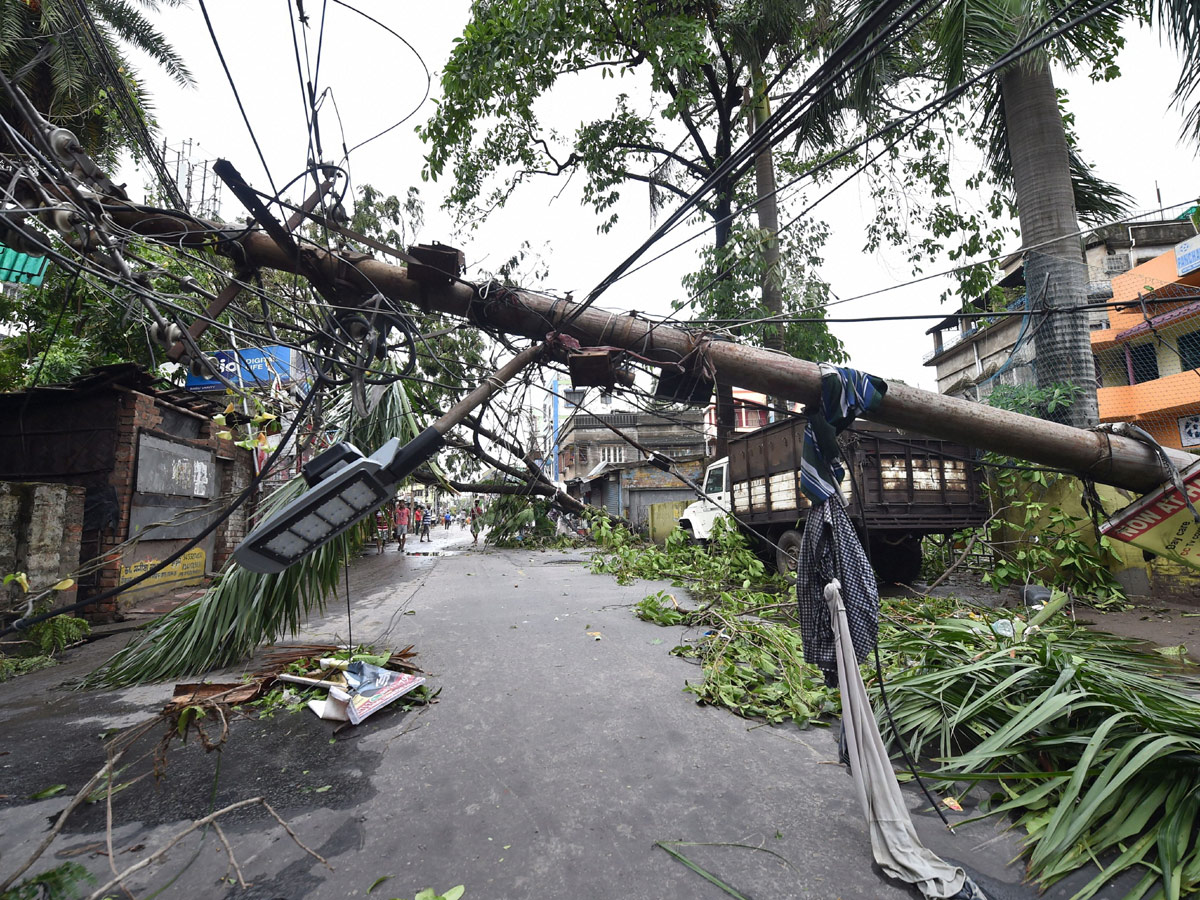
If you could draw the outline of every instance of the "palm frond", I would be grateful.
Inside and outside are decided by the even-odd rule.
[[[90,7],[98,19],[118,38],[145,53],[166,71],[181,87],[194,85],[194,79],[182,58],[174,49],[159,30],[136,8],[124,0],[88,0]]]
[[[201,596],[161,618],[84,680],[83,687],[117,687],[176,678],[233,663],[248,656],[260,644],[297,631],[310,614],[323,610],[327,597],[337,592],[344,563],[361,547],[361,538],[353,530],[280,573],[267,576],[245,570],[231,560],[209,589]],[[372,451],[394,435],[410,440],[421,428],[409,405],[402,380],[383,387],[378,403],[367,417],[357,417],[348,398],[338,398],[328,412],[328,423],[344,439]],[[263,501],[260,508],[264,517],[301,494],[305,488],[303,480],[296,476]]]
[[[1185,140],[1194,141],[1200,138],[1200,3],[1195,0],[1156,0],[1150,7],[1150,22],[1165,35],[1182,57],[1181,73],[1173,92],[1172,103],[1183,112],[1185,118],[1182,136]]]
[[[1200,794],[1200,678],[1126,640],[1081,629],[1066,620],[1047,623],[1039,633],[1018,625],[1015,637],[1008,639],[991,627],[992,612],[969,619],[940,620],[908,630],[884,629],[880,646],[893,661],[887,692],[897,728],[914,753],[937,752],[944,761],[935,776],[971,784],[991,775],[1001,786],[987,815],[1008,814],[1026,831],[1031,873],[1044,887],[1099,859],[1104,871],[1076,894],[1072,900],[1091,898],[1123,870],[1142,866],[1147,872],[1128,900],[1160,889],[1162,897],[1179,897],[1200,887],[1200,838],[1195,827]],[[881,730],[889,727],[881,708]]]

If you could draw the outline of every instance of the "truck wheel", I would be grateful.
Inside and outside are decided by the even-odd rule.
[[[882,582],[891,582],[901,584],[912,584],[920,577],[922,565],[922,551],[920,538],[908,533],[876,533],[871,534],[870,545],[872,562],[878,580]]]
[[[779,574],[790,580],[795,580],[796,576],[797,562],[803,535],[799,531],[789,529],[783,532],[777,540],[776,555],[776,567]]]

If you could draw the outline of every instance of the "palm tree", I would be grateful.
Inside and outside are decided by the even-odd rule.
[[[158,11],[158,0],[0,0],[0,68],[15,79],[38,111],[56,125],[68,128],[78,137],[85,150],[102,165],[112,164],[120,148],[148,148],[149,99],[121,47],[127,45],[144,52],[183,86],[194,83],[184,62],[142,10]],[[6,98],[0,94],[0,116],[29,136],[31,129]],[[0,136],[0,152],[13,150]],[[171,7],[183,0],[160,0]]]
[[[951,0],[939,8],[916,39],[892,50],[842,88],[843,107],[870,116],[878,113],[877,100],[901,82],[932,76],[946,89],[952,89],[985,72],[1017,47],[1093,10],[1094,15],[1047,44],[987,77],[968,94],[983,112],[981,131],[994,177],[1009,187],[1017,210],[1025,259],[1025,279],[1030,299],[1059,309],[1073,309],[1086,304],[1085,265],[1078,233],[1079,221],[1103,221],[1124,210],[1129,197],[1097,177],[1080,158],[1064,121],[1051,70],[1052,59],[1070,68],[1089,65],[1097,81],[1117,75],[1116,56],[1123,43],[1119,31],[1128,19],[1157,25],[1183,55],[1184,65],[1172,101],[1186,107],[1200,85],[1200,4],[1192,0],[1162,0],[1106,8],[1093,0],[1081,4],[1050,0]],[[1088,426],[1097,420],[1094,366],[1084,312],[1078,311],[1049,317],[1037,335],[1038,385],[1069,382],[1086,389],[1065,415],[1069,425]],[[1200,107],[1187,109],[1186,137],[1200,136]],[[868,0],[855,11],[865,16],[877,2]]]

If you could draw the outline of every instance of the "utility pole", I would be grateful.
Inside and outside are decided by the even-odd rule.
[[[818,364],[727,341],[715,341],[684,329],[593,308],[579,309],[579,303],[519,291],[520,303],[485,303],[474,286],[463,282],[421,283],[408,276],[407,268],[372,259],[350,259],[303,241],[306,269],[318,268],[328,280],[368,296],[379,290],[394,301],[463,318],[507,334],[537,340],[544,340],[548,329],[559,329],[585,346],[601,344],[626,348],[663,367],[676,366],[686,358],[691,373],[702,377],[707,363],[718,379],[785,400],[813,405],[820,403],[820,370]],[[1169,477],[1154,449],[1131,439],[1079,429],[922,390],[900,383],[891,383],[880,407],[869,416],[875,422],[1076,472],[1099,482],[1139,492],[1149,491]],[[217,224],[145,212],[131,205],[125,211],[113,207],[112,215],[120,226],[172,245],[210,246]],[[296,273],[299,261],[262,232],[242,233],[226,229],[230,240],[239,243],[247,264]],[[1178,466],[1195,462],[1193,455],[1168,449],[1167,454]]]
[[[779,229],[777,195],[772,146],[768,142],[755,158],[756,191],[757,195],[755,207],[759,228],[762,233],[764,268],[761,281],[762,302],[769,316],[781,316],[783,311],[781,256],[778,237]],[[747,132],[750,137],[770,117],[770,104],[767,92],[767,81],[759,66],[755,65],[752,70],[752,85],[746,88],[745,96],[747,107]],[[763,346],[783,352],[782,323],[777,322],[766,327],[774,329],[774,333],[763,338]],[[775,412],[785,406],[778,398],[768,396],[767,403]]]

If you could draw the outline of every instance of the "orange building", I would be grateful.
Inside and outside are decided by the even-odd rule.
[[[1102,422],[1126,421],[1142,427],[1164,446],[1200,453],[1200,268],[1193,268],[1192,252],[1200,248],[1200,238],[1194,238],[1112,279],[1113,296],[1108,328],[1091,332],[1092,347],[1097,359],[1099,417]],[[1185,254],[1182,266],[1177,265],[1176,248]]]

